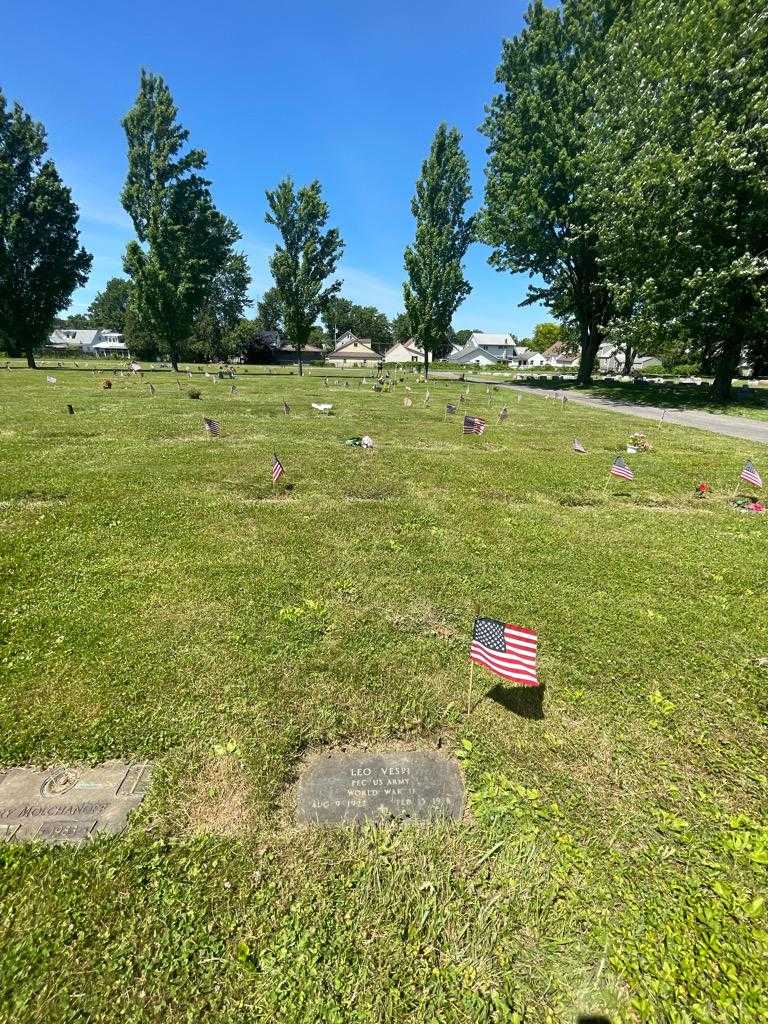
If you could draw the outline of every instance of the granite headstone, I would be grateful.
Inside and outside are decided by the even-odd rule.
[[[457,819],[462,816],[465,798],[463,781],[457,762],[438,753],[429,751],[390,751],[386,752],[345,753],[321,755],[311,763],[298,782],[296,820],[304,824],[360,824],[364,822],[382,823],[393,820],[429,821],[439,818]]]
[[[78,769],[59,768],[40,772],[22,768],[14,768],[0,773],[0,840],[17,841],[37,839],[52,844],[79,844],[100,833],[117,834],[125,827],[128,814],[140,804],[149,786],[152,767],[145,763],[110,761],[94,768]]]

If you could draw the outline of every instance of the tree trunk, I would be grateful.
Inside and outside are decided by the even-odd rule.
[[[299,377],[303,376],[302,348],[301,344],[297,343],[297,350],[299,373]]]
[[[623,375],[627,376],[630,375],[637,352],[630,344],[627,344],[624,350],[624,358]]]
[[[429,351],[425,346],[424,353],[424,367],[425,381],[427,381],[429,377]]]
[[[732,398],[732,380],[737,368],[741,353],[741,338],[730,337],[724,341],[723,346],[716,363],[714,379],[711,389],[712,397],[725,403],[730,402]]]
[[[31,346],[26,348],[25,352],[27,361],[28,368],[37,369],[34,354],[32,347]]]
[[[587,328],[583,334],[581,345],[581,355],[576,380],[577,386],[590,386],[592,379],[592,375],[597,354],[602,339],[600,334],[593,329]]]

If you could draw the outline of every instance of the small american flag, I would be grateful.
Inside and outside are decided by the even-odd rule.
[[[47,383],[52,384],[56,384],[57,380],[58,379],[54,376],[48,375],[47,378]]]
[[[205,428],[209,435],[216,437],[220,436],[221,430],[220,424],[218,421],[204,417],[203,420]]]
[[[460,403],[464,403],[466,401],[466,397],[464,393],[463,392],[459,394],[459,401]]]
[[[156,392],[154,385],[150,382],[148,385],[149,393],[152,396],[154,396]]]
[[[509,412],[506,404],[502,409],[499,414],[499,422],[506,422],[509,417]]]
[[[635,477],[634,473],[622,457],[617,457],[611,466],[610,473],[615,476],[629,481],[634,480]]]
[[[290,414],[290,407],[286,401],[283,401],[283,412],[286,416]]]
[[[74,407],[70,404],[67,404],[67,411],[69,415],[74,415],[75,413]]]
[[[458,410],[458,406],[450,403],[446,404],[446,413],[451,415],[456,413]]]
[[[491,619],[478,617],[475,621],[469,660],[488,669],[501,677],[530,686],[538,686],[537,667],[537,633],[532,630]]]
[[[464,434],[471,434],[482,435],[487,425],[485,420],[479,417],[475,417],[466,415],[463,422],[463,430]]]
[[[274,486],[284,473],[284,468],[276,454],[273,454],[272,461],[272,482]]]
[[[234,396],[237,392],[238,390],[236,385],[232,384],[229,389],[229,394],[230,396]]]
[[[741,472],[740,479],[752,484],[757,487],[763,487],[763,482],[759,473],[751,460],[748,460]]]
[[[586,453],[586,450],[582,443],[577,439],[574,439],[572,446],[573,451],[577,453]]]

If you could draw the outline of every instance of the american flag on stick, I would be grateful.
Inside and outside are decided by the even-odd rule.
[[[231,384],[229,391],[229,396],[234,396],[237,392],[238,390],[235,384]]]
[[[273,454],[272,461],[272,481],[273,485],[276,485],[280,478],[284,473],[284,468],[276,454]]]
[[[67,404],[67,411],[69,415],[73,415],[76,413],[72,404]]]
[[[446,406],[446,413],[450,415],[455,414],[458,410],[458,406],[454,404],[448,403]]]
[[[203,420],[205,428],[209,435],[215,437],[219,437],[221,432],[220,424],[218,421],[204,417]]]
[[[475,621],[470,653],[470,661],[486,668],[503,678],[530,686],[538,686],[537,667],[537,633],[533,630],[479,616]]]
[[[150,381],[148,384],[148,388],[150,396],[154,396],[156,392],[156,390],[154,386]]]
[[[614,461],[610,470],[610,474],[625,480],[632,481],[635,477],[634,473],[623,458],[617,457]]]
[[[752,461],[748,460],[741,471],[740,478],[741,479],[757,487],[763,487],[763,482],[760,475]]]
[[[577,453],[586,453],[586,449],[583,445],[578,439],[574,439],[572,446],[573,451]]]
[[[509,417],[509,412],[506,404],[501,410],[499,414],[499,422],[506,422]]]
[[[290,414],[290,407],[286,401],[283,401],[283,412],[286,416]]]
[[[487,425],[486,421],[483,418],[466,415],[463,422],[463,434],[469,434],[482,435]]]

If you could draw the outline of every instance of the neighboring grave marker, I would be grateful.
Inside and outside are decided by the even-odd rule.
[[[378,753],[332,754],[318,757],[307,769],[299,782],[297,794],[297,822],[305,824],[357,824],[369,821],[456,819],[462,816],[464,805],[464,785],[457,763],[435,752],[419,751],[392,751]]]
[[[40,772],[18,767],[0,773],[0,840],[15,841],[38,839],[51,844],[79,844],[98,834],[117,834],[123,830],[129,813],[140,804],[149,786],[152,767],[145,763],[130,764],[111,760],[93,769],[56,769]]]

